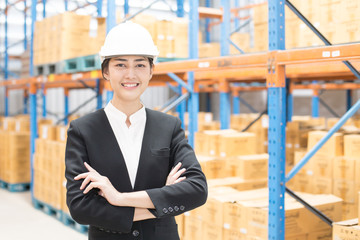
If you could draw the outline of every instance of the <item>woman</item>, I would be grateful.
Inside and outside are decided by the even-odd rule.
[[[101,50],[103,77],[110,82],[114,92],[113,99],[102,109],[71,122],[69,127],[66,154],[67,204],[74,220],[81,224],[89,225],[89,240],[110,239],[121,239],[168,240],[179,239],[175,216],[195,208],[205,203],[207,196],[207,183],[193,150],[188,144],[178,118],[145,108],[141,102],[140,97],[147,87],[154,70],[153,62],[159,53],[148,31],[138,24],[127,22],[114,27],[108,34]]]

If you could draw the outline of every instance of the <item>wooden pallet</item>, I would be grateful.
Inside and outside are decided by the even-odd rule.
[[[1,180],[0,181],[0,188],[6,189],[11,192],[19,192],[28,191],[30,188],[30,183],[18,183],[12,184],[14,183],[8,183]]]

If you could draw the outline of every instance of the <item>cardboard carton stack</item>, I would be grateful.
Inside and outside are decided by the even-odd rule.
[[[331,193],[343,199],[342,210],[343,215],[342,218],[343,220],[355,218],[358,210],[358,200],[357,193],[360,189],[360,178],[356,172],[360,167],[360,134],[351,134],[335,133],[321,149],[315,154],[298,174],[290,181],[294,190],[312,193]],[[295,164],[299,162],[312,147],[321,139],[325,136],[326,132],[322,131],[313,131],[309,133],[308,146],[307,150],[303,149],[295,152]]]
[[[0,131],[0,178],[1,180],[10,184],[25,183],[29,183],[30,181],[30,120],[28,116],[21,115],[16,117],[5,117],[2,121],[2,128]]]
[[[340,43],[355,42],[360,40],[360,17],[357,13],[360,9],[360,2],[356,0],[346,0],[342,1],[338,0],[294,0],[290,2],[332,43]],[[291,48],[302,47],[320,46],[324,44],[292,11],[285,7],[285,44],[287,49]],[[267,4],[254,6],[253,10],[254,32],[254,49],[251,51],[264,51],[268,50],[268,11]]]
[[[42,124],[39,128],[39,137],[36,141],[35,146],[36,147],[34,157],[34,195],[36,199],[48,204],[56,209],[62,210],[68,212],[65,201],[66,197],[65,195],[66,191],[64,188],[65,176],[65,153],[67,126],[55,126],[51,124]]]
[[[105,18],[97,18],[92,25],[96,24],[96,32],[94,33],[90,30],[91,16],[79,15],[72,12],[67,12],[44,19],[35,23],[34,48],[34,64],[36,65],[50,63],[55,63],[64,60],[87,55],[97,54],[100,50],[100,48],[103,44],[106,34],[106,27]]]
[[[193,211],[188,212],[184,214],[184,234],[181,239],[189,240],[198,239],[220,240],[241,239],[253,239],[262,240],[268,239],[268,189],[260,189],[241,191],[237,191],[230,187],[218,186],[212,186],[212,179],[209,183],[209,195],[207,204]],[[289,196],[285,194],[285,225],[286,239],[331,239],[331,227],[327,225],[319,219],[313,216],[313,214]],[[317,195],[300,193],[309,203],[324,212],[333,219],[341,219],[341,199],[332,195]]]
[[[268,130],[269,120],[267,115],[264,115],[249,128],[246,132],[253,133],[255,134],[256,138],[256,153],[260,154],[265,153],[267,153],[268,139]],[[236,115],[231,115],[230,122],[230,126],[231,128],[236,130],[241,131],[244,129],[252,122],[258,117],[258,114],[238,114]]]

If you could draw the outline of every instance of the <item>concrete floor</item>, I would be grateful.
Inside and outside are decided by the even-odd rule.
[[[11,193],[3,189],[0,189],[0,239],[7,240],[49,240],[61,240],[65,239],[72,240],[86,240],[87,236],[76,231],[71,228],[66,226],[55,218],[46,214],[39,210],[35,209],[31,203],[31,197],[30,192],[16,193]]]

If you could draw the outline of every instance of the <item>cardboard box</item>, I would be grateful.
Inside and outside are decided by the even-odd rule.
[[[246,53],[247,52],[249,52],[250,48],[250,34],[248,33],[242,33],[236,32],[238,33],[233,33],[230,38],[234,44],[236,44],[240,49]],[[230,54],[233,55],[237,55],[242,53],[232,45],[230,45]]]
[[[350,134],[352,135],[345,135],[344,138],[344,156],[348,157],[359,158],[360,158],[360,135]]]
[[[254,24],[267,23],[268,21],[268,5],[266,4],[262,4],[260,5],[255,5],[253,8],[253,18]]]
[[[319,177],[315,176],[314,179],[313,193],[318,194],[332,194],[333,190],[333,179],[331,178],[323,177]]]
[[[224,227],[223,232],[223,240],[246,240],[246,233],[240,232],[242,231],[236,230],[228,229]]]
[[[356,203],[348,203],[344,202],[342,205],[342,216],[341,220],[345,220],[352,219],[357,217],[358,209],[358,204]]]
[[[219,152],[221,157],[230,157],[234,156],[245,155],[256,154],[256,136],[252,133],[242,132],[240,133],[232,133],[221,135],[220,134],[219,143]]]
[[[203,222],[202,237],[201,239],[214,240],[224,240],[222,239],[223,235],[223,227],[221,226],[217,226],[211,223],[205,222]]]
[[[182,215],[175,216],[175,220],[178,226],[178,231],[180,238],[182,238],[184,233],[184,214],[180,214]]]
[[[199,58],[215,57],[220,56],[220,43],[216,42],[212,42],[214,43],[203,43],[199,44]]]
[[[189,216],[185,213],[184,216],[184,239],[190,239],[188,240],[199,239],[203,239],[202,237],[203,229],[202,231],[203,225],[202,221],[197,218],[196,218]]]
[[[203,131],[204,135],[196,135],[198,139],[197,143],[203,140],[204,144],[201,148],[204,152],[203,156],[204,155],[211,156],[220,156],[220,151],[219,147],[220,143],[220,136],[226,134],[232,133],[236,133],[238,131],[231,129],[227,129],[223,130],[219,130]]]
[[[360,237],[360,227],[358,224],[358,219],[351,219],[353,220],[348,220],[340,222],[337,222],[333,224],[333,239],[338,240],[358,240]]]
[[[39,138],[45,139],[48,140],[56,140],[56,127],[52,125],[49,125],[43,124],[39,126]]]
[[[227,176],[227,172],[225,168],[226,161],[217,157],[213,157],[207,156],[197,155],[197,158],[201,166],[202,170],[208,180],[209,179],[223,178]]]
[[[323,155],[323,153],[319,154],[315,154],[309,161],[312,167],[312,170],[315,176],[319,177],[332,178],[333,176],[333,166],[334,158],[327,155]]]
[[[358,160],[354,158],[339,156],[341,157],[335,157],[334,160],[334,173],[333,177],[335,180],[338,179],[348,180],[353,181],[355,180],[356,172],[356,168]]]
[[[12,117],[5,117],[3,120],[2,126],[2,130],[11,131],[15,131],[16,123],[16,118]]]
[[[59,125],[60,126],[56,126],[56,141],[62,142],[66,142],[67,138],[67,132],[68,128],[67,126],[63,126]]]
[[[266,177],[267,177],[268,171],[268,158],[269,158],[268,154],[256,154],[252,155],[247,155],[235,157],[228,160],[227,163],[231,165],[231,168],[234,173],[234,177],[235,176],[245,179],[262,179]]]
[[[360,191],[358,194],[358,219],[360,219]]]
[[[328,230],[314,232],[310,232],[307,237],[307,240],[332,240],[332,230],[330,229]]]
[[[247,190],[255,189],[259,188],[263,188],[267,186],[267,178],[259,179],[255,179],[245,180],[241,178],[237,177],[227,177],[229,178],[209,179],[208,182],[208,186],[211,187],[215,187],[224,186],[231,187],[235,189],[240,191]]]
[[[343,150],[343,134],[339,133],[335,133],[319,150],[316,154],[321,154],[332,157],[338,156],[342,156],[344,151]],[[310,151],[327,133],[328,132],[322,131],[310,131],[308,137],[308,151]]]
[[[334,179],[333,186],[333,194],[341,198],[347,203],[356,203],[358,199],[357,198],[356,186],[355,181],[351,180]]]

